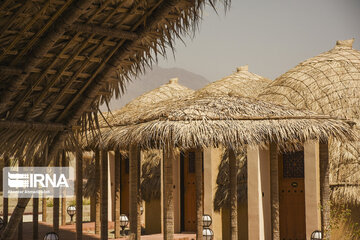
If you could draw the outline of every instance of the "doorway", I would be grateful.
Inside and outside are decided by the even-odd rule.
[[[195,152],[191,151],[187,152],[180,152],[180,164],[181,168],[180,170],[181,186],[180,190],[181,200],[181,231],[186,232],[196,232],[196,189],[195,158]],[[204,167],[201,169],[204,170]]]
[[[298,151],[291,153],[286,153],[279,157],[279,168],[280,212],[280,240],[306,240],[305,221],[305,200],[304,177],[304,151]]]

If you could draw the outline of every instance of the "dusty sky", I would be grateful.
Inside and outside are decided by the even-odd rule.
[[[285,72],[302,61],[332,48],[337,40],[342,39],[355,38],[354,48],[360,49],[360,0],[232,0],[231,10],[226,15],[220,7],[218,16],[209,6],[205,11],[204,19],[194,39],[184,38],[186,46],[180,41],[176,42],[176,60],[169,50],[168,59],[159,59],[159,67],[179,67],[204,76],[210,81],[214,81],[232,73],[238,65],[249,64],[249,70],[260,75],[273,79]]]

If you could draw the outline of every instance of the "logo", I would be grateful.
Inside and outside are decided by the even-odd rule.
[[[13,197],[19,198],[36,197],[57,197],[74,196],[74,169],[70,167],[7,167],[3,169],[3,183],[4,197],[12,198]]]

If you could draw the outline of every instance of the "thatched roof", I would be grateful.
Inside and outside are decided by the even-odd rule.
[[[301,142],[311,139],[327,140],[330,136],[342,140],[353,139],[352,131],[345,121],[337,120],[325,115],[319,115],[309,111],[295,110],[265,102],[252,99],[232,96],[224,96],[218,95],[198,98],[193,96],[185,98],[181,101],[168,101],[166,105],[161,102],[138,116],[138,120],[123,124],[129,126],[130,131],[120,136],[115,133],[108,144],[129,146],[133,144],[137,144],[144,148],[161,147],[165,144],[171,144],[177,147],[186,148],[206,147],[223,145],[235,148],[246,145],[255,145],[271,141],[282,143],[292,140],[296,140]]]
[[[146,111],[151,108],[155,105],[161,102],[165,103],[167,101],[171,99],[179,99],[190,95],[194,93],[194,91],[178,83],[178,78],[171,78],[167,84],[164,84],[159,87],[148,92],[136,98],[119,110],[112,112],[105,113],[104,116],[100,122],[100,130],[99,134],[92,135],[91,138],[85,141],[85,145],[90,148],[94,149],[101,148],[109,149],[113,149],[106,145],[109,137],[115,134],[125,134],[128,130],[127,126],[118,126],[126,123],[136,121],[137,117],[144,111]]]
[[[248,71],[248,65],[244,65],[246,66],[241,66],[236,69],[236,72],[217,81],[213,82],[209,84],[203,88],[196,91],[196,95],[200,96],[202,95],[206,96],[207,95],[217,95],[221,94],[225,95],[232,94],[238,96],[256,98],[261,91],[272,81],[268,79]]]
[[[259,96],[261,99],[292,107],[307,109],[320,113],[350,119],[355,122],[360,123],[360,51],[352,48],[353,39],[336,42],[336,46],[331,50],[309,59],[303,62],[279,77],[266,88]],[[330,180],[333,187],[333,198],[340,200],[351,200],[360,201],[360,142],[341,143],[332,141],[330,150],[331,172]],[[355,129],[360,136],[359,124]]]
[[[45,143],[50,144],[50,158],[55,155],[62,142],[68,138],[66,132],[72,132],[72,126],[81,124],[85,128],[91,128],[96,124],[98,105],[115,95],[119,96],[124,89],[128,80],[156,61],[158,55],[164,55],[167,48],[172,48],[174,39],[195,29],[206,4],[214,4],[215,0],[197,0],[193,1],[181,0],[158,1],[154,0],[80,0],[78,1],[28,1],[24,3],[16,1],[1,1],[0,6],[0,80],[0,136],[3,142],[0,148],[0,152],[30,158],[36,152],[43,152]],[[228,5],[229,1],[223,0],[224,5]]]

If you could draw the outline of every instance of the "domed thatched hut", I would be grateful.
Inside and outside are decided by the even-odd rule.
[[[104,118],[100,118],[100,132],[96,135],[86,141],[86,148],[94,151],[98,151],[98,149],[115,150],[115,156],[113,152],[109,152],[109,156],[111,169],[116,169],[110,173],[112,182],[115,182],[115,176],[121,176],[120,183],[122,187],[116,199],[112,198],[112,205],[113,209],[119,208],[121,213],[129,216],[129,158],[127,148],[122,148],[118,139],[126,133],[128,129],[126,125],[122,126],[123,122],[130,122],[138,116],[142,112],[147,110],[157,103],[167,101],[171,99],[178,99],[192,94],[195,91],[179,84],[177,78],[171,78],[169,82],[136,98],[117,111],[104,114]],[[157,150],[151,151],[143,151],[142,166],[142,179],[141,186],[144,191],[142,191],[142,198],[146,200],[145,210],[147,213],[145,217],[146,233],[157,233],[161,232],[160,196],[160,164],[161,152]],[[85,186],[85,195],[92,195],[97,191],[93,191],[98,187],[97,179],[92,178]],[[94,172],[95,163],[87,169],[90,174]],[[112,183],[112,191],[116,196],[117,186]],[[150,181],[154,185],[150,188],[145,188]],[[117,220],[116,212],[111,219]],[[156,201],[148,201],[155,197]]]
[[[270,101],[287,106],[316,111],[316,112],[333,116],[350,119],[355,122],[360,123],[360,51],[352,49],[353,39],[350,40],[338,41],[333,49],[303,62],[279,77],[264,90],[260,95],[260,99]],[[360,146],[359,142],[351,142],[343,143],[330,139],[330,183],[332,190],[332,199],[337,203],[349,202],[356,203],[360,203]],[[360,134],[359,125],[355,126],[358,135]],[[327,202],[324,202],[322,207],[327,208]],[[320,169],[323,171],[329,171],[329,169]]]
[[[360,123],[360,51],[352,48],[353,39],[336,42],[336,46],[329,51],[307,60],[301,63],[278,78],[263,91],[260,96],[262,99],[293,107],[312,110],[316,112],[353,120],[355,122]],[[334,141],[332,144],[331,157],[330,180],[332,187],[332,196],[335,201],[344,201],[360,202],[360,147],[359,143],[350,143],[342,144]]]

